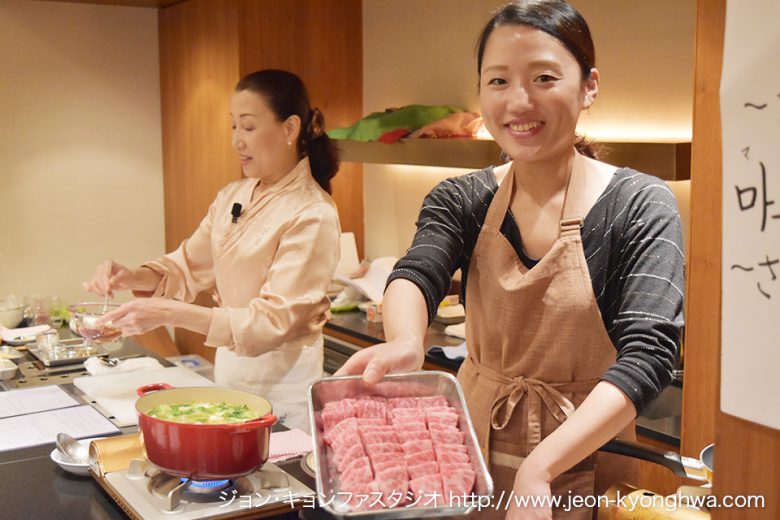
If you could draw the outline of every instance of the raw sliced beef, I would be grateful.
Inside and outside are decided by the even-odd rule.
[[[439,466],[442,476],[459,470],[466,469],[470,469],[472,468],[470,463],[446,463],[440,462]]]
[[[430,433],[426,430],[419,430],[405,431],[398,429],[396,434],[399,441],[402,444],[408,441],[420,441],[431,440]]]
[[[383,453],[373,453],[370,458],[372,462],[386,462],[390,460],[394,460],[403,461],[403,457],[400,453],[393,451],[387,451]]]
[[[387,403],[389,408],[417,408],[417,398],[411,397],[402,397],[400,398],[388,398]]]
[[[409,505],[410,493],[415,507],[444,506],[449,493],[460,495],[472,492],[476,476],[465,443],[465,433],[458,428],[462,413],[450,406],[442,395],[420,398],[409,397],[397,398],[371,397],[348,398],[324,404],[321,416],[322,437],[327,445],[327,464],[336,480],[336,494],[354,511],[364,511]],[[351,499],[340,495],[352,493]]]
[[[362,444],[355,444],[347,448],[342,454],[334,453],[334,460],[338,466],[339,471],[343,472],[346,467],[352,460],[367,456],[363,448]]]
[[[420,408],[443,407],[449,407],[449,403],[445,397],[441,396],[432,396],[428,397],[423,397],[417,398],[417,407]]]
[[[378,418],[385,419],[387,414],[387,403],[383,398],[371,399],[361,398],[356,401],[353,406],[354,406],[356,413],[356,417],[363,418]]]
[[[406,462],[407,466],[419,464],[425,462],[431,462],[435,461],[434,451],[419,451],[417,452],[403,455],[404,461]]]
[[[423,462],[423,463],[407,466],[407,469],[410,479],[414,479],[425,476],[429,475],[438,474],[439,472],[438,464],[435,462]]]
[[[428,428],[431,432],[436,431],[443,431],[456,432],[461,431],[457,427],[453,425],[440,422],[428,422]]]
[[[459,463],[467,464],[470,462],[470,458],[467,453],[454,452],[436,452],[436,457],[438,462],[446,464],[450,464]]]
[[[434,430],[430,432],[434,444],[463,444],[465,440],[465,434],[459,431],[455,432],[438,431]]]
[[[378,462],[372,461],[372,468],[375,475],[377,475],[382,472],[388,469],[397,469],[403,472],[406,476],[407,468],[403,461],[395,460],[389,460],[391,461]]]
[[[443,489],[445,496],[462,496],[471,493],[475,480],[475,473],[473,470],[464,468],[447,473],[443,472],[441,477],[442,481]]]
[[[435,423],[441,423],[446,424],[457,427],[459,418],[458,414],[446,412],[432,412],[426,414],[426,419],[428,424]]]
[[[386,443],[398,444],[398,437],[394,431],[384,432],[379,432],[375,431],[371,432],[362,431],[361,433],[364,444],[369,445],[375,444]]]
[[[360,457],[348,463],[341,475],[341,481],[345,483],[354,483],[371,481],[373,478],[373,474],[368,457]]]
[[[420,441],[415,440],[403,442],[401,446],[404,453],[409,454],[415,453],[421,451],[432,451],[434,448],[433,442],[430,440],[424,440]]]
[[[397,443],[378,443],[364,446],[369,456],[371,457],[381,453],[394,453],[403,454],[401,446]]]
[[[390,417],[392,418],[411,417],[424,419],[425,414],[424,410],[414,407],[416,408],[398,408],[390,409]]]
[[[426,505],[426,501],[430,501],[432,506],[432,502],[436,500],[439,506],[443,504],[443,492],[442,479],[439,474],[433,474],[413,479],[409,481],[409,489],[415,496],[420,498],[418,505]]]
[[[434,446],[434,451],[436,452],[437,460],[441,457],[441,454],[446,453],[456,452],[465,454],[468,453],[468,447],[462,444],[438,444]]]
[[[406,419],[403,418],[399,419],[393,419],[392,424],[396,430],[411,431],[427,431],[426,423],[424,421],[415,419]]]
[[[386,506],[391,505],[402,505],[407,501],[405,500],[408,490],[409,482],[408,475],[405,468],[387,468],[379,472],[369,487],[381,493],[381,500]]]
[[[355,430],[343,430],[338,436],[334,436],[331,440],[331,444],[335,452],[340,453],[344,453],[347,449],[356,444],[362,444],[358,430],[354,429]]]

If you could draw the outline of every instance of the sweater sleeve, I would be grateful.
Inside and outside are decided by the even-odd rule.
[[[468,199],[464,189],[457,179],[448,179],[438,184],[425,198],[416,224],[417,229],[411,246],[403,257],[396,264],[388,280],[388,284],[396,279],[402,278],[410,281],[419,287],[426,301],[429,324],[435,318],[439,304],[446,295],[450,287],[453,274],[460,267],[464,246],[464,209]]]
[[[208,212],[191,237],[184,240],[176,250],[154,261],[144,263],[142,267],[147,267],[162,276],[154,292],[135,292],[135,296],[151,296],[175,299],[186,302],[192,302],[200,292],[208,290],[214,287],[215,281],[211,243],[211,235],[212,225],[218,205],[219,195],[211,205]]]
[[[671,380],[674,360],[680,343],[680,333],[683,323],[684,264],[681,224],[674,196],[664,182],[648,176],[641,176],[645,179],[633,192],[627,195],[625,205],[614,210],[620,215],[621,230],[613,230],[611,240],[613,251],[610,255],[611,273],[606,289],[616,296],[610,303],[612,320],[607,325],[609,334],[617,348],[617,361],[601,378],[618,386],[633,402],[639,414]]]

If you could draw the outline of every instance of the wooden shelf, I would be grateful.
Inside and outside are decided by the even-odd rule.
[[[501,150],[493,140],[463,139],[403,139],[393,144],[347,140],[337,140],[338,145],[342,152],[342,160],[346,162],[384,164],[398,164],[479,169],[492,165],[501,164]],[[612,164],[631,167],[639,171],[655,175],[665,180],[682,180],[690,178],[690,142],[652,143],[629,143],[605,142],[599,144],[602,149],[602,159]]]
[[[349,140],[340,140],[336,141],[342,152],[342,161],[349,162],[388,164],[406,164],[413,165],[480,169],[490,165],[502,163],[500,156],[501,150],[493,140],[460,139],[403,139],[393,144],[386,144],[379,142],[365,142]]]

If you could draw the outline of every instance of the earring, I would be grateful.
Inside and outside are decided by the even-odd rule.
[[[288,146],[291,146],[292,144],[291,140],[290,142],[289,140],[287,143]]]

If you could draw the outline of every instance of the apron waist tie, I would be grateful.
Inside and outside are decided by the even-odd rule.
[[[562,395],[561,391],[567,391],[577,393],[590,391],[599,380],[595,379],[550,384],[538,379],[522,376],[510,377],[470,359],[471,363],[477,368],[479,374],[501,384],[501,391],[492,404],[491,411],[491,428],[502,431],[507,425],[516,406],[524,397],[528,397],[527,414],[527,445],[530,450],[542,441],[542,424],[541,415],[543,402],[549,412],[562,424],[573,412],[575,408],[572,402]]]

